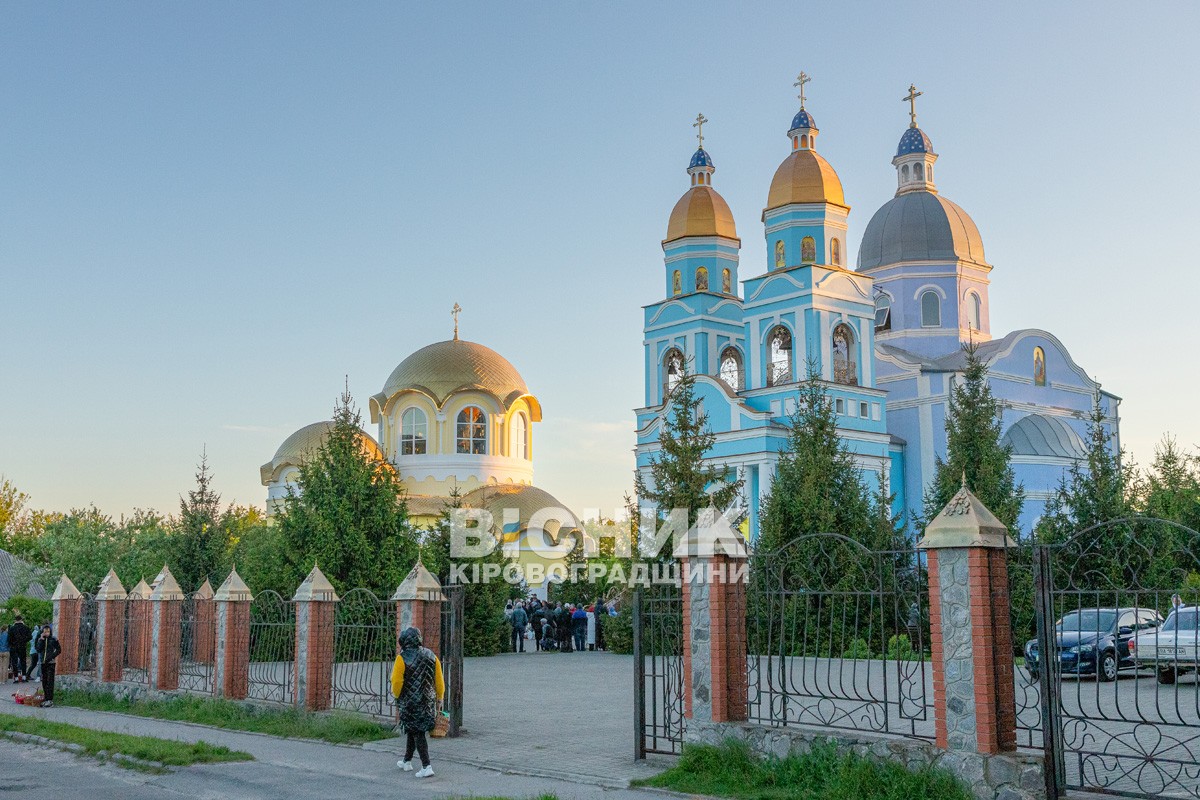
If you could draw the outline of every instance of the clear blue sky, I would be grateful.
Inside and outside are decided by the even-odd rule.
[[[894,4],[566,3],[170,3],[42,4],[5,2],[0,19],[0,468],[42,507],[61,510],[92,503],[116,514],[142,506],[174,511],[205,445],[224,499],[262,504],[258,471],[288,432],[329,416],[345,375],[362,406],[407,353],[451,334],[450,306],[463,305],[462,335],[506,354],[544,403],[545,421],[535,427],[536,481],[575,509],[611,508],[632,485],[633,408],[642,404],[641,306],[661,298],[661,241],[670,209],[685,187],[696,112],[707,115],[706,142],[743,239],[742,276],[760,274],[766,262],[759,217],[796,103],[792,83],[801,68],[812,75],[809,107],[821,125],[821,150],[839,172],[851,206],[850,253],[872,213],[895,191],[891,156],[908,119],[902,97],[911,81],[923,90],[918,118],[939,152],[938,188],[975,217],[992,264],[992,332],[1038,326],[1058,334],[1081,365],[1122,398],[1124,444],[1144,463],[1164,430],[1197,444],[1197,223],[1200,7],[1193,3]]]

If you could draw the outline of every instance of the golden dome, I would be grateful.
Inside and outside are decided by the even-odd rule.
[[[832,166],[821,156],[811,149],[800,149],[792,152],[778,168],[771,183],[766,210],[794,203],[829,203],[846,207],[842,184]]]
[[[533,517],[544,509],[559,509],[566,514],[547,514],[551,519],[545,520],[544,531],[557,541],[559,536],[574,530],[583,530],[583,526],[573,512],[549,493],[535,486],[524,484],[484,485],[463,495],[463,505],[486,510],[493,515],[493,533],[501,537],[505,509],[516,509],[519,522],[519,531],[525,531]],[[511,534],[505,540],[512,540]]]
[[[737,239],[733,216],[727,203],[715,190],[708,186],[695,186],[683,195],[672,210],[664,243],[688,236],[718,236]]]
[[[372,398],[382,407],[397,393],[407,390],[419,390],[431,396],[441,406],[452,393],[467,390],[480,390],[490,393],[506,405],[528,391],[525,383],[513,365],[502,356],[484,345],[457,339],[430,344],[405,359],[393,370],[381,392]]]
[[[276,452],[272,460],[260,467],[261,484],[267,485],[278,477],[282,468],[286,466],[298,466],[314,455],[320,448],[335,424],[328,420],[308,425],[298,430],[285,439]],[[364,453],[371,459],[387,462],[383,452],[376,440],[364,431],[359,431]]]

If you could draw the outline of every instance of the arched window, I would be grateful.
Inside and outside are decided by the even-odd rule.
[[[890,330],[890,322],[891,298],[885,294],[880,294],[875,301],[875,328],[876,332]]]
[[[422,455],[427,453],[427,441],[428,427],[426,414],[420,409],[413,406],[404,411],[401,417],[401,455]]]
[[[832,340],[833,347],[834,381],[841,384],[854,385],[858,384],[854,344],[855,338],[852,330],[847,324],[839,324],[834,328]]]
[[[511,454],[513,458],[528,459],[528,430],[524,414],[518,413],[512,417],[511,434]]]
[[[722,269],[722,292],[728,294],[732,294],[731,272],[728,268]]]
[[[971,292],[968,296],[967,302],[968,320],[971,330],[977,331],[981,331],[981,300],[978,294]]]
[[[799,145],[803,148],[808,148],[808,139],[807,135],[801,135],[800,140],[801,144]]]
[[[1045,355],[1043,350],[1040,346],[1034,348],[1034,383],[1038,386],[1046,386],[1046,370]]]
[[[928,290],[921,295],[921,303],[922,327],[938,327],[941,325],[940,314],[940,299],[936,291]]]
[[[742,390],[742,367],[740,354],[736,348],[728,347],[722,353],[719,366],[719,376],[734,392]]]
[[[801,246],[801,261],[804,263],[813,263],[816,259],[815,240],[812,236],[807,236],[802,239]]]
[[[675,388],[683,377],[684,371],[684,365],[682,353],[676,349],[671,349],[666,354],[664,358],[664,400]]]
[[[468,406],[457,415],[456,436],[456,452],[462,454],[486,454],[487,446],[487,414],[479,408],[474,406]]]
[[[909,179],[909,168],[907,164],[902,166],[901,171],[901,178],[903,182],[907,182]]]
[[[673,274],[672,285],[672,291],[675,296],[681,294],[682,290],[681,272],[679,270],[675,270]]]
[[[771,333],[768,340],[768,371],[767,382],[769,386],[780,385],[791,381],[792,346],[792,337],[790,331],[782,326],[778,326]]]
[[[784,240],[777,240],[775,247],[775,266],[777,269],[786,267],[786,254]]]
[[[919,180],[923,180],[923,165],[919,163],[913,165],[913,173],[914,179]]]
[[[834,237],[830,242],[830,251],[831,263],[836,266],[841,266],[840,240]]]
[[[697,291],[708,291],[708,270],[702,266],[696,270],[695,287]]]

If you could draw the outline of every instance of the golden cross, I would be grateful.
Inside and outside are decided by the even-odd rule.
[[[458,317],[462,310],[461,306],[456,302],[453,307],[451,313],[454,319],[454,339],[456,342],[459,338],[458,331]]]
[[[703,124],[708,122],[709,120],[699,113],[693,126],[698,128],[697,136],[700,149],[702,149],[703,140],[702,129]]]
[[[909,94],[901,100],[910,102],[910,115],[911,119],[910,126],[912,128],[916,128],[915,99],[924,93],[916,90],[915,84],[910,84]]]
[[[805,106],[804,86],[812,80],[805,72],[801,71],[794,86],[799,87],[800,93],[798,96],[801,102],[800,108],[803,110]]]

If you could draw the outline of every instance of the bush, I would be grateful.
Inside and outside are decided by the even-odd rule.
[[[632,654],[633,650],[632,621],[632,612],[629,603],[622,603],[616,616],[608,616],[604,622],[604,636],[606,649],[611,652],[621,654]]]
[[[892,635],[888,641],[887,650],[885,655],[888,660],[899,661],[916,661],[921,660],[922,655],[913,649],[909,638],[907,634]]]
[[[849,659],[868,659],[872,657],[872,653],[869,645],[863,638],[854,639],[849,648],[843,652],[842,658]]]
[[[12,625],[17,612],[21,613],[27,625],[31,628],[42,623],[52,621],[53,607],[50,601],[19,595],[13,595],[0,610],[0,626]]]

